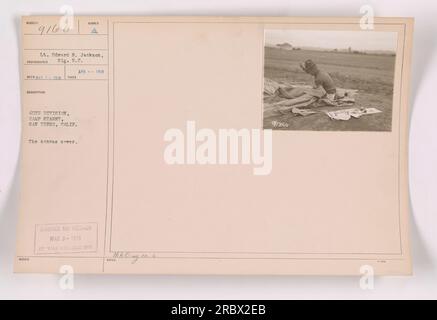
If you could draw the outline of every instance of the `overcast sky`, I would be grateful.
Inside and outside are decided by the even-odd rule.
[[[397,33],[393,32],[361,31],[327,31],[305,30],[265,30],[265,38],[266,44],[274,45],[286,42],[290,43],[293,47],[314,47],[332,49],[347,49],[349,46],[356,50],[383,50],[396,51],[397,45]]]

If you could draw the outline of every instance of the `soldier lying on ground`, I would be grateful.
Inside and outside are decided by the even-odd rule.
[[[314,78],[314,86],[312,89],[300,88],[293,88],[289,89],[281,88],[278,89],[279,96],[287,99],[274,105],[281,106],[291,106],[296,105],[309,100],[314,97],[322,98],[326,98],[327,100],[334,101],[336,96],[336,88],[334,83],[332,79],[328,73],[324,71],[319,69],[317,65],[311,60],[307,60],[304,65],[301,64],[300,66],[306,73],[311,74]]]

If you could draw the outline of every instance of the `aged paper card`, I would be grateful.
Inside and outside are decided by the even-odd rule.
[[[408,230],[408,174],[407,170],[408,100],[413,22],[407,18],[377,18],[372,30],[362,30],[358,18],[183,17],[75,17],[66,23],[61,17],[22,17],[22,101],[21,204],[15,267],[16,272],[57,272],[66,264],[77,273],[355,275],[370,267],[378,275],[407,275],[412,273]]]

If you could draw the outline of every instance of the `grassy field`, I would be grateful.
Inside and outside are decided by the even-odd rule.
[[[337,87],[358,90],[355,107],[374,107],[382,111],[382,113],[371,115],[365,115],[358,119],[353,118],[347,121],[339,121],[331,120],[325,113],[319,113],[305,117],[288,114],[264,119],[264,128],[273,128],[273,121],[287,124],[287,129],[292,130],[352,131],[390,131],[392,120],[392,105],[395,59],[395,56],[387,55],[359,54],[337,52],[297,50],[287,50],[265,47],[265,66],[264,73],[265,77],[276,81],[301,82],[308,84],[313,84],[313,77],[300,70],[299,64],[311,58],[321,69],[327,71],[333,79]],[[337,110],[342,108],[329,107],[316,110]]]

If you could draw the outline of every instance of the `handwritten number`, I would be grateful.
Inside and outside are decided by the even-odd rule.
[[[62,29],[56,24],[52,25],[47,25],[49,26],[43,25],[39,26],[38,30],[40,34],[41,35],[48,34],[52,33],[53,34],[57,33]],[[65,30],[61,30],[65,32],[67,31]]]

